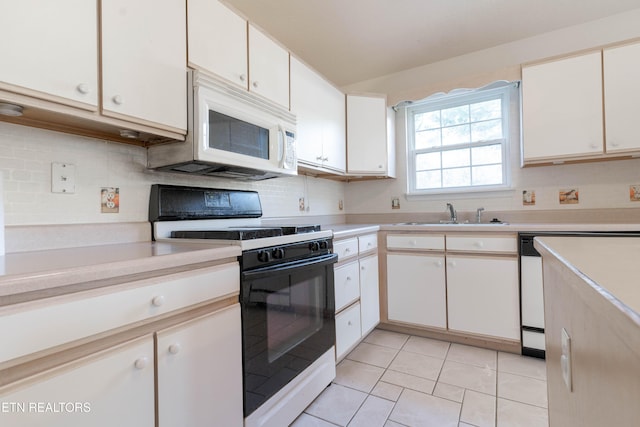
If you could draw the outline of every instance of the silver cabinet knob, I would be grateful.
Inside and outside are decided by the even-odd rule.
[[[117,105],[122,105],[124,101],[123,102],[123,98],[119,95],[114,95],[112,99],[113,103]]]

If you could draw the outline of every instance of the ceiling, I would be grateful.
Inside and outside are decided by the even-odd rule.
[[[223,0],[286,46],[293,53],[337,85],[344,86],[540,34],[635,9],[640,8],[640,0]]]

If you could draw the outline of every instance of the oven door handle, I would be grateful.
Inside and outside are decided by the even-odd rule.
[[[319,257],[294,261],[282,264],[278,264],[242,272],[242,279],[256,279],[277,273],[284,272],[288,272],[294,270],[300,270],[308,268],[315,268],[319,266],[336,263],[338,258],[338,254],[328,254]]]

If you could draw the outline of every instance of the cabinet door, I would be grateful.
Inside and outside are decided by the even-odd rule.
[[[297,138],[298,160],[310,165],[327,168],[339,172],[344,173],[346,169],[345,97],[343,93],[328,82],[321,76],[296,58],[291,57],[291,111],[297,115]]]
[[[380,321],[379,292],[378,263],[378,256],[374,255],[363,258],[359,260],[360,270],[360,293],[361,315],[361,328],[363,336],[372,330]]]
[[[327,169],[341,173],[346,172],[346,114],[345,95],[340,91],[331,85],[326,83],[322,92],[317,100],[320,111],[323,118],[322,133],[323,167]]]
[[[351,262],[334,268],[334,274],[335,304],[336,313],[343,308],[360,298],[360,279],[358,262]]]
[[[361,335],[360,303],[356,303],[340,313],[335,317],[336,335],[336,360],[340,359],[359,342]]]
[[[248,89],[247,21],[216,0],[188,0],[187,4],[188,20],[188,61],[190,66],[210,71],[243,88]]]
[[[288,51],[250,24],[249,27],[249,79],[250,81],[249,90],[265,97],[289,109],[289,55]]]
[[[386,126],[387,120],[386,99],[381,97],[347,95],[347,146],[348,174],[386,174],[387,168],[387,131]]]
[[[601,52],[592,53],[526,67],[522,68],[523,118],[523,162],[559,158],[572,158],[603,154],[603,128]]]
[[[509,339],[518,340],[520,335],[519,325],[518,263],[516,258],[447,256],[447,277],[448,315],[449,329],[463,332],[467,332]]]
[[[239,303],[231,307],[157,333],[158,399],[158,423],[159,427],[186,426],[200,427],[209,426],[243,426],[242,359],[240,313]]]
[[[115,426],[132,427],[155,427],[154,376],[154,350],[152,337],[148,336],[100,353],[95,354],[28,379],[21,384],[12,385],[0,390],[0,402],[15,402],[25,406],[9,412],[3,411],[0,417],[3,426],[40,427],[111,427]]]
[[[436,255],[422,254],[411,255],[407,254],[387,254],[387,283],[388,319],[423,326],[446,328],[446,292],[444,258],[443,254]]]
[[[322,143],[323,123],[325,119],[322,114],[322,109],[318,101],[324,90],[322,78],[296,58],[292,56],[291,61],[291,111],[296,114],[297,122],[297,154],[299,162],[320,166],[322,165]]]
[[[97,9],[95,1],[77,0],[63,0],[52,2],[33,0],[10,1],[2,0],[0,4],[0,27],[5,39],[0,45],[0,57],[2,61],[0,68],[0,84],[7,83],[62,98],[61,102],[75,101],[86,105],[72,104],[92,110],[97,110],[98,88],[98,50]]]
[[[640,43],[603,50],[604,70],[604,86],[606,137],[606,150],[610,153],[640,150],[640,139],[637,135],[635,124],[640,112],[638,101],[640,97],[640,54]]]
[[[126,119],[163,125],[172,129],[186,130],[186,3],[180,0],[139,0],[134,2],[125,0],[102,1],[102,62],[103,114]]]

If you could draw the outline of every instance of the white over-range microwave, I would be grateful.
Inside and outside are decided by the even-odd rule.
[[[203,72],[189,71],[188,130],[186,141],[156,145],[148,148],[148,167],[160,170],[251,180],[259,180],[297,174],[296,137],[296,116],[287,109],[261,97]]]

